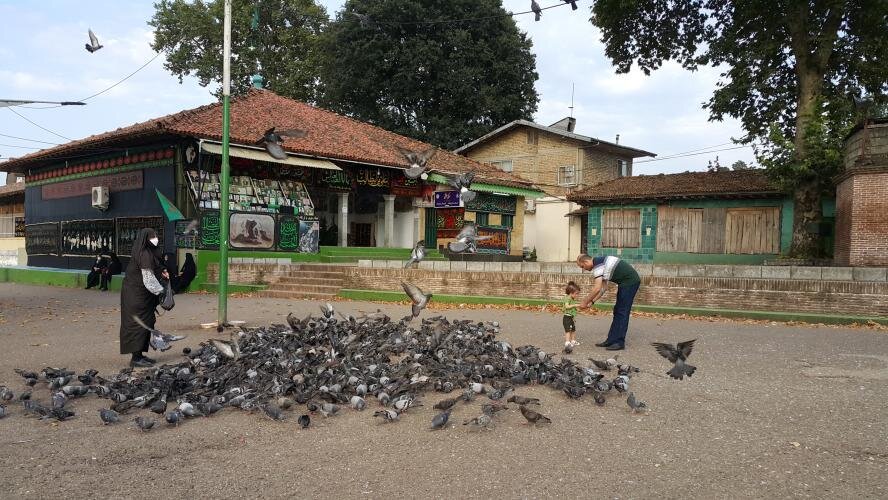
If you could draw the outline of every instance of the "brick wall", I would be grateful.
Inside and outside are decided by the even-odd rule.
[[[835,240],[834,259],[837,265],[845,266],[850,265],[850,260],[852,225],[852,200],[854,188],[854,183],[853,178],[849,178],[842,181],[838,186],[836,192]]]

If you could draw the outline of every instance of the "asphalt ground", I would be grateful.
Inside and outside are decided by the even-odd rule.
[[[371,417],[375,400],[364,413],[350,410],[331,418],[316,417],[308,430],[299,429],[292,411],[283,423],[228,408],[213,418],[190,420],[176,429],[162,425],[147,434],[136,431],[128,415],[125,423],[102,427],[96,411],[110,402],[89,396],[70,403],[78,416],[61,424],[25,417],[19,404],[8,404],[8,416],[0,420],[0,498],[133,498],[346,497],[473,498],[490,497],[689,498],[888,498],[888,334],[883,330],[720,321],[632,317],[628,345],[619,358],[644,370],[631,379],[632,391],[650,407],[645,414],[631,414],[623,398],[613,396],[600,408],[588,397],[574,401],[547,387],[521,387],[516,393],[542,399],[541,412],[553,420],[551,425],[529,427],[516,409],[504,413],[491,431],[472,431],[461,422],[480,413],[480,402],[457,406],[445,431],[429,431],[433,403],[447,396],[429,392],[424,407],[406,413],[398,424],[381,424]],[[118,346],[119,294],[3,283],[0,287],[0,381],[18,393],[24,386],[13,368],[39,369],[49,366],[114,373],[127,363]],[[500,321],[503,337],[516,346],[532,343],[554,353],[562,347],[561,316],[541,310],[456,309],[442,311],[450,318]],[[215,295],[177,295],[177,307],[157,322],[160,330],[189,335],[174,349],[154,356],[162,363],[179,361],[181,349],[218,335],[197,325],[215,319]],[[283,323],[288,311],[301,315],[319,311],[317,302],[231,297],[229,318],[253,324]],[[649,345],[652,341],[674,342],[698,338],[691,360],[699,368],[692,379],[675,382],[664,375],[669,366]],[[579,345],[572,358],[604,357],[605,351],[592,345],[604,337],[611,318],[607,315],[577,317]],[[399,318],[408,312],[405,305],[339,302],[334,306],[347,314],[381,309]],[[50,393],[40,382],[33,397],[46,402]]]

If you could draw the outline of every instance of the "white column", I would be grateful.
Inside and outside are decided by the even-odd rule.
[[[339,247],[347,247],[348,227],[348,192],[338,194],[339,218]]]
[[[394,205],[395,195],[383,195],[384,203],[384,246],[390,248],[394,246]]]
[[[412,244],[424,238],[420,234],[419,230],[420,224],[420,209],[414,206],[413,211],[413,237],[411,240]]]

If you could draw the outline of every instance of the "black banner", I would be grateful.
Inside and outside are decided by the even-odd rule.
[[[28,255],[59,255],[59,223],[56,222],[52,223],[44,223],[27,225],[25,229],[26,251]]]
[[[113,218],[95,220],[61,221],[61,235],[60,242],[62,255],[81,256],[92,256],[105,251],[113,251],[114,243],[115,226]]]
[[[25,237],[25,216],[14,217],[14,237]]]
[[[126,217],[126,218],[116,218],[117,254],[120,256],[131,256],[132,248],[133,243],[140,229],[145,228],[151,228],[155,230],[162,246],[164,239],[164,217]]]

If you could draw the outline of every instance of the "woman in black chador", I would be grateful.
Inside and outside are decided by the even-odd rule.
[[[130,365],[136,367],[148,367],[153,365],[155,361],[143,355],[148,351],[150,336],[149,331],[142,327],[133,318],[134,314],[146,325],[153,328],[156,322],[155,309],[165,289],[157,277],[168,280],[169,276],[162,263],[162,256],[157,235],[153,229],[142,228],[133,243],[130,261],[126,269],[121,291],[121,312],[120,345],[121,354],[132,354]]]

